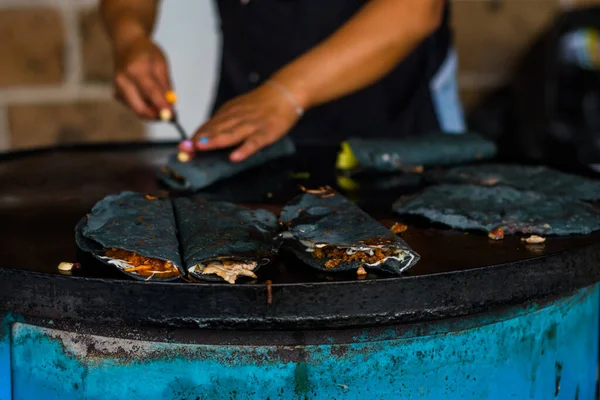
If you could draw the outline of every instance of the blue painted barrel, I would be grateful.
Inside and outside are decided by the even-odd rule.
[[[546,400],[550,399],[595,400],[598,365],[599,285],[593,285],[561,297],[504,308],[499,311],[423,324],[415,324],[378,329],[360,329],[341,342],[339,332],[312,344],[309,336],[296,334],[297,343],[284,345],[231,345],[227,343],[193,344],[124,339],[53,329],[52,325],[41,327],[27,322],[16,313],[3,316],[0,344],[0,400],[77,400],[224,399],[454,399],[525,399]]]

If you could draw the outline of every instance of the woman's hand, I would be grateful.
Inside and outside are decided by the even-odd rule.
[[[294,95],[285,92],[285,88],[272,84],[266,83],[252,91],[233,99],[222,106],[211,119],[199,128],[193,138],[196,150],[203,151],[230,147],[240,144],[230,155],[230,161],[239,162],[261,149],[275,142],[286,134],[296,123],[300,117],[299,104],[294,104],[294,99],[289,97]],[[180,147],[183,152],[190,149],[183,143]]]
[[[172,107],[164,96],[171,88],[168,66],[165,56],[159,47],[148,38],[142,37],[116,52],[116,72],[115,77],[116,97],[127,105],[137,114],[141,117],[149,119],[157,119],[161,109],[168,109],[172,111]]]

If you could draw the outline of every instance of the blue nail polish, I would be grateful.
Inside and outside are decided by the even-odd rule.
[[[208,137],[203,137],[198,140],[198,142],[201,144],[207,144],[209,141]]]

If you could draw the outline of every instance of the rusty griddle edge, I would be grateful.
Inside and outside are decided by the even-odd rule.
[[[576,296],[578,292],[592,292],[596,286],[590,286],[584,289],[579,289],[557,296],[551,296],[518,304],[515,312],[515,307],[509,304],[484,312],[469,315],[465,318],[461,316],[446,318],[442,320],[422,320],[415,322],[386,325],[315,329],[233,329],[209,328],[203,329],[184,327],[153,326],[147,325],[101,324],[78,321],[54,319],[24,315],[13,316],[12,321],[24,323],[46,328],[71,332],[76,332],[80,335],[94,335],[127,340],[139,340],[155,342],[206,345],[277,346],[317,345],[325,343],[332,344],[350,344],[360,340],[378,341],[395,340],[401,337],[405,338],[440,334],[468,329],[497,321],[502,321],[514,318],[532,307],[542,308],[565,297]],[[86,336],[80,336],[78,340],[87,341]]]
[[[458,317],[567,294],[574,290],[594,284],[600,280],[600,241],[521,261],[490,265],[480,268],[443,273],[376,280],[277,284],[272,285],[273,302],[268,306],[266,286],[261,284],[240,284],[234,285],[210,284],[196,285],[169,283],[150,283],[98,278],[66,277],[16,269],[0,268],[0,310],[19,313],[34,319],[54,320],[72,324],[111,325],[165,329],[176,329],[295,330],[313,330],[392,325],[421,322]],[[82,146],[83,151],[111,150],[111,145]],[[61,152],[55,149],[27,152],[31,155]],[[147,145],[119,145],[121,150],[129,146],[133,149],[151,147]],[[19,159],[19,154],[10,154],[6,159]]]
[[[268,307],[266,288],[261,285],[225,285],[146,284],[139,282],[49,276],[45,274],[0,268],[0,309],[37,317],[93,324],[119,324],[150,327],[265,330],[328,329],[355,327],[380,326],[454,318],[568,293],[574,290],[594,284],[600,279],[600,244],[564,251],[551,257],[544,257],[473,270],[413,277],[388,279],[376,281],[273,285],[273,303]],[[131,298],[136,299],[134,304],[128,303]]]

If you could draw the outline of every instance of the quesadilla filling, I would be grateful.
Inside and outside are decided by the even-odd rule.
[[[175,181],[179,183],[184,185],[187,184],[187,180],[183,177],[170,169],[166,167],[162,167],[161,169],[163,173],[167,174],[170,177]]]
[[[108,263],[114,265],[119,268],[128,273],[132,273],[149,279],[154,278],[169,278],[179,276],[180,274],[179,270],[174,266],[172,262],[143,256],[136,253],[120,249],[111,248],[107,250],[102,258],[107,260]]]
[[[253,271],[254,271],[258,265],[256,261],[244,260],[231,260],[224,259],[218,260],[209,261],[195,265],[189,269],[189,273],[193,273],[207,275],[212,274],[217,275],[230,284],[234,284],[238,277],[243,276],[254,278],[258,278]]]
[[[312,253],[312,256],[318,259],[328,259],[325,263],[325,268],[334,268],[345,262],[359,262],[371,267],[377,266],[385,262],[390,259],[394,259],[403,262],[407,260],[410,262],[415,256],[402,249],[394,247],[373,246],[363,247],[351,247],[325,246],[316,244],[314,247],[307,246],[307,251]]]

